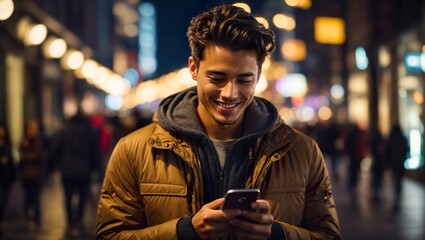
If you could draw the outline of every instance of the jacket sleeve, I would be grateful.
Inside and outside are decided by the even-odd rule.
[[[331,184],[325,162],[322,154],[318,146],[315,142],[311,141],[312,145],[308,144],[305,146],[311,146],[311,149],[306,150],[311,152],[308,175],[308,179],[305,196],[305,202],[302,225],[300,226],[296,226],[283,222],[278,222],[284,230],[286,239],[341,239],[340,235],[339,222],[332,192]]]
[[[177,239],[176,234],[176,226],[179,219],[173,219],[163,223],[153,226],[148,226],[145,215],[144,208],[139,190],[138,180],[134,163],[134,151],[130,152],[124,138],[118,142],[113,152],[109,161],[101,191],[96,221],[95,238],[100,239]]]

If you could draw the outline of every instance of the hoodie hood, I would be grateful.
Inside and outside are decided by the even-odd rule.
[[[158,123],[172,134],[176,136],[183,136],[192,140],[193,145],[201,164],[203,185],[207,187],[203,191],[204,202],[209,202],[223,196],[228,189],[235,188],[243,188],[245,181],[248,167],[251,159],[249,154],[250,152],[246,146],[255,144],[256,140],[271,130],[276,124],[279,118],[276,110],[271,103],[263,99],[255,97],[245,111],[244,116],[242,137],[238,138],[228,149],[228,154],[223,169],[220,169],[219,160],[217,154],[214,150],[213,144],[208,138],[199,119],[197,111],[198,99],[196,86],[173,95],[163,100],[160,105],[157,113]]]
[[[164,99],[161,103],[157,112],[159,124],[167,130],[173,133],[179,134],[183,134],[189,137],[201,139],[207,138],[205,132],[199,119],[197,111],[198,99],[196,86],[172,95]],[[274,127],[280,118],[275,107],[269,101],[255,96],[252,101],[245,111],[243,124],[244,126],[243,138],[262,135],[269,131]]]

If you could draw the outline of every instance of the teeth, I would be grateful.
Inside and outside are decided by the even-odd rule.
[[[230,103],[232,104],[226,103],[222,103],[220,102],[217,104],[225,108],[232,108],[236,107],[237,103]]]

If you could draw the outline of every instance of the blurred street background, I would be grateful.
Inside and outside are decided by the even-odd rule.
[[[316,140],[326,157],[331,176],[344,239],[425,239],[424,93],[425,89],[425,0],[256,0],[233,1],[226,0],[178,1],[154,0],[0,0],[0,220],[0,239],[92,239],[98,194],[109,155],[119,138],[149,123],[160,101],[167,96],[196,84],[189,75],[187,60],[190,54],[186,33],[189,20],[198,13],[221,3],[236,4],[253,13],[259,21],[276,33],[277,49],[265,62],[256,95],[272,101],[287,124],[302,131]],[[88,124],[92,127],[98,145],[83,145],[98,157],[92,171],[78,181],[64,179],[64,175],[80,173],[79,164],[60,165],[59,160],[66,152],[83,151],[79,145],[73,146],[62,139],[90,139],[90,131],[83,131],[83,137],[76,131],[67,131],[77,125],[83,128]],[[403,141],[407,141],[406,157],[397,165],[388,159],[402,149]],[[75,209],[72,216],[66,214],[72,204]],[[82,193],[82,202],[71,190]],[[25,162],[37,159],[36,165]],[[90,187],[82,192],[82,186]]]

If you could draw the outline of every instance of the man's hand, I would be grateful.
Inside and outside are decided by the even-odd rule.
[[[233,227],[229,226],[229,221],[242,214],[240,209],[235,209],[221,210],[221,206],[222,206],[224,202],[224,198],[220,198],[209,203],[204,205],[193,217],[191,222],[194,229],[198,236],[202,239],[214,239],[226,236],[228,234],[232,231]]]
[[[231,231],[233,235],[239,239],[266,239],[271,235],[272,224],[274,220],[273,216],[270,213],[270,206],[268,201],[262,200],[257,200],[257,202],[251,204],[251,208],[255,211],[242,211],[241,217],[242,216],[250,220],[252,222],[249,222],[237,219],[233,219],[229,221],[229,225],[233,228]]]

